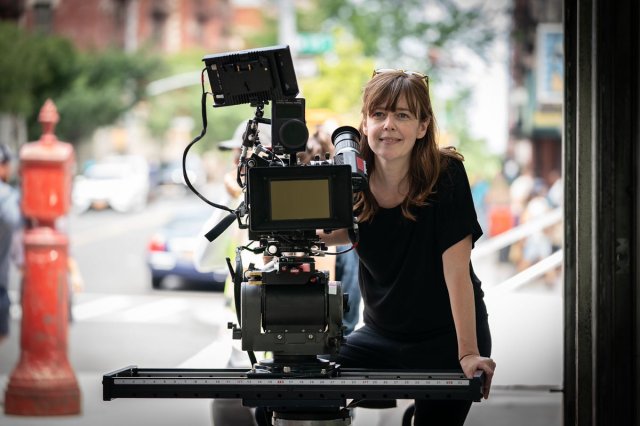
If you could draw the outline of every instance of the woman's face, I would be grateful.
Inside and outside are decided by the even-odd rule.
[[[404,162],[408,163],[415,141],[425,136],[429,120],[419,121],[414,111],[410,110],[405,97],[401,96],[398,100],[395,111],[386,110],[382,107],[375,108],[366,118],[363,125],[363,132],[367,136],[369,145],[376,157],[388,162]]]

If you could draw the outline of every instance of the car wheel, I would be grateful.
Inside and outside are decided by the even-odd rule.
[[[162,279],[161,277],[152,277],[152,285],[153,289],[161,289]]]

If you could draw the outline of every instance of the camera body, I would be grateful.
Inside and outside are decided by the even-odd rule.
[[[241,331],[234,327],[234,337],[242,339],[242,348],[247,351],[268,351],[273,353],[273,360],[262,360],[259,364],[270,372],[315,373],[331,371],[331,363],[317,361],[316,355],[337,353],[343,338],[342,320],[347,301],[339,282],[330,281],[328,272],[315,269],[315,256],[322,256],[325,248],[316,233],[317,229],[333,230],[353,227],[351,168],[345,165],[316,165],[282,166],[278,161],[263,166],[254,159],[248,169],[245,202],[248,207],[248,231],[250,240],[259,242],[259,249],[264,255],[274,257],[270,266],[260,269],[250,265],[244,275],[245,279],[241,286]]]
[[[306,144],[309,137],[309,133],[305,123],[305,98],[294,98],[294,99],[273,100],[271,121],[272,129],[272,145],[273,151],[276,155],[289,154],[294,154],[305,150]]]
[[[347,301],[339,282],[330,281],[328,272],[316,270],[314,257],[325,255],[327,248],[317,235],[316,230],[331,231],[355,226],[353,211],[353,192],[362,190],[366,184],[365,162],[359,157],[359,132],[351,127],[342,127],[333,133],[337,140],[335,161],[328,159],[307,164],[297,164],[297,153],[305,150],[309,134],[305,121],[305,100],[297,97],[298,87],[288,45],[275,47],[205,56],[205,63],[216,107],[248,103],[256,107],[255,117],[248,122],[238,169],[238,183],[244,190],[244,201],[235,213],[241,228],[248,229],[249,239],[259,243],[252,251],[273,259],[262,269],[250,264],[246,271],[234,271],[243,275],[236,296],[240,298],[239,325],[231,325],[234,338],[241,339],[243,350],[273,352],[273,360],[263,360],[258,364],[272,372],[310,371],[315,373],[331,371],[331,364],[316,356],[337,354],[343,336],[342,320]],[[271,148],[265,148],[259,143],[258,122],[271,124]],[[270,119],[263,117],[263,107],[272,103]]]

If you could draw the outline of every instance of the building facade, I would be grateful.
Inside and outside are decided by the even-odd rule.
[[[562,115],[564,68],[562,12],[562,3],[556,0],[513,0],[512,13],[512,27],[510,41],[510,66],[511,86],[509,92],[509,133],[508,156],[519,165],[520,169],[529,169],[535,177],[548,180],[550,176],[560,173],[562,168],[562,139],[563,119]]]
[[[22,26],[30,30],[59,35],[70,39],[78,48],[86,50],[113,48],[134,51],[142,47],[147,47],[159,52],[173,53],[192,48],[199,48],[212,52],[225,50],[235,14],[231,2],[223,0],[97,0],[93,1],[75,0],[23,0],[18,7],[14,4],[12,9],[20,11],[18,19]]]

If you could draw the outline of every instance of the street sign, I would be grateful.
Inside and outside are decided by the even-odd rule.
[[[334,47],[333,37],[331,35],[318,33],[298,33],[298,53],[304,55],[316,55],[333,51]]]

